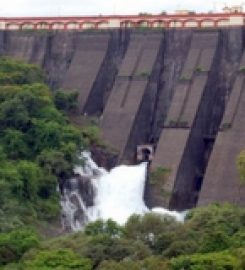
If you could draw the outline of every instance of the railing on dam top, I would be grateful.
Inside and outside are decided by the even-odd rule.
[[[239,26],[244,25],[245,17],[245,13],[219,13],[197,14],[184,14],[179,15],[175,14],[171,15],[149,15],[143,16],[139,15],[135,16],[104,16],[82,17],[30,17],[8,18],[0,18],[0,29],[5,30],[75,30],[98,29],[125,28],[135,28],[139,27],[146,28],[198,28]]]

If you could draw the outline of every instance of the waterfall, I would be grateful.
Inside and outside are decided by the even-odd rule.
[[[77,231],[82,229],[87,223],[100,219],[111,219],[123,225],[132,214],[143,214],[152,211],[160,214],[169,215],[180,221],[184,220],[184,214],[162,208],[148,209],[143,200],[147,169],[147,163],[145,162],[138,165],[130,165],[132,166],[121,165],[114,168],[109,172],[104,169],[97,166],[97,165],[92,159],[89,152],[83,152],[80,157],[85,161],[83,166],[76,167],[74,170],[76,177],[69,180],[67,185],[64,186],[61,198],[63,228],[67,230]]]

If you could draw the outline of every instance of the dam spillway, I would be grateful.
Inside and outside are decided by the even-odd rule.
[[[61,88],[68,91],[77,90],[79,94],[79,114],[99,117],[102,136],[118,153],[118,162],[132,164],[135,160],[136,146],[144,144],[151,144],[155,151],[151,166],[152,170],[162,166],[170,172],[157,185],[147,184],[145,198],[149,206],[162,206],[180,210],[213,202],[230,202],[245,206],[245,190],[239,179],[236,167],[236,156],[245,148],[244,71],[245,62],[244,49],[244,28],[238,27],[223,29],[188,29],[176,30],[145,29],[139,30],[129,29],[77,32],[41,31],[0,31],[0,54],[28,61],[42,66],[46,72],[50,86],[55,90]]]

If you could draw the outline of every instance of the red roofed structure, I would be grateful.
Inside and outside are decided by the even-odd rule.
[[[118,15],[106,16],[77,16],[55,17],[10,17],[0,18],[0,29],[5,30],[75,30],[98,29],[129,28],[137,27],[162,28],[199,28],[222,27],[240,26],[244,25],[245,13],[241,12],[211,13],[197,13],[185,11],[180,11],[174,14],[154,15],[128,15],[122,16]]]

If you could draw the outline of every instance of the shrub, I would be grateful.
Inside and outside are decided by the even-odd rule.
[[[139,75],[143,77],[147,77],[150,76],[150,72],[148,71],[142,71]]]
[[[151,184],[156,184],[160,181],[162,184],[162,180],[172,171],[168,168],[160,167],[161,166],[157,167],[151,171],[150,170],[149,180]]]
[[[172,259],[170,264],[172,270],[183,270],[181,269],[190,270],[214,270],[212,269],[219,270],[239,270],[239,263],[238,259],[226,252],[223,253],[219,253],[201,254],[197,254],[189,256],[185,256],[174,259]]]
[[[21,228],[12,231],[8,233],[0,233],[0,265],[3,265],[12,262],[18,261],[26,251],[33,247],[37,246],[39,243],[39,237],[34,231],[29,228]]]
[[[78,92],[76,91],[70,92],[66,92],[63,90],[57,90],[54,95],[54,101],[57,108],[66,112],[71,112],[76,110],[78,106],[77,97],[78,99]]]
[[[245,72],[245,66],[241,66],[239,69],[240,72]]]
[[[245,183],[245,150],[243,150],[239,155],[237,158],[237,165],[240,177],[242,183]]]
[[[185,76],[181,76],[180,79],[180,81],[187,81],[191,80],[191,77]]]
[[[69,249],[57,249],[59,250],[45,251],[40,251],[30,260],[26,260],[24,263],[24,269],[29,270],[37,269],[42,270],[56,269],[59,270],[77,269],[82,270],[92,270],[92,266],[90,260],[86,258],[81,258],[71,250]]]
[[[106,221],[98,220],[94,222],[87,225],[84,232],[87,235],[94,236],[98,235],[103,234],[113,237],[119,237],[122,233],[122,228],[117,223],[110,219]]]

